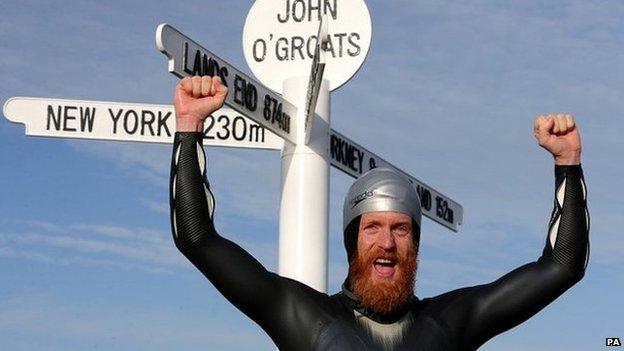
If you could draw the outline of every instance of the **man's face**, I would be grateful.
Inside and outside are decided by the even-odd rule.
[[[370,212],[362,215],[359,229],[357,247],[357,255],[350,264],[349,268],[353,291],[364,305],[380,313],[389,313],[412,299],[414,286],[414,280],[417,263],[417,247],[414,243],[412,229],[412,220],[409,215],[396,212]]]

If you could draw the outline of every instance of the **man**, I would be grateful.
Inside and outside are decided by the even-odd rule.
[[[173,236],[177,247],[214,285],[229,301],[263,328],[281,350],[474,350],[494,336],[525,321],[555,299],[583,277],[588,257],[588,219],[584,184],[580,162],[580,137],[571,115],[540,116],[535,120],[534,131],[539,144],[554,155],[556,181],[555,204],[543,253],[538,261],[527,264],[488,284],[460,289],[436,297],[419,300],[413,294],[421,220],[420,200],[406,179],[389,169],[375,169],[362,176],[350,187],[344,206],[344,238],[349,261],[349,274],[340,293],[329,296],[296,281],[279,276],[264,269],[261,264],[237,245],[218,235],[213,225],[214,201],[205,173],[205,158],[202,145],[203,120],[222,105],[228,91],[218,77],[195,77],[182,79],[175,92],[176,127],[171,176],[171,213]]]

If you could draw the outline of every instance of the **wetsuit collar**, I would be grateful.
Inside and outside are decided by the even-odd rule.
[[[418,302],[418,297],[413,296],[412,300],[393,312],[386,314],[379,313],[372,310],[361,304],[350,288],[349,278],[348,277],[342,285],[342,293],[348,306],[354,310],[375,321],[380,323],[387,324],[393,323],[399,320],[415,306]]]

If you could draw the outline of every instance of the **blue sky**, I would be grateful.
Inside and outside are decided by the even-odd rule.
[[[456,288],[490,281],[541,255],[553,193],[552,160],[536,146],[531,133],[532,119],[538,114],[561,111],[575,113],[584,144],[583,158],[592,222],[590,263],[585,279],[531,320],[484,345],[481,350],[596,350],[604,347],[604,337],[624,336],[622,293],[624,285],[624,215],[622,176],[624,72],[624,4],[619,1],[368,1],[373,23],[373,41],[367,61],[352,81],[332,94],[332,127],[464,205],[465,221],[458,234],[425,219],[416,294],[423,298]],[[0,198],[0,337],[6,350],[273,350],[270,338],[228,303],[175,249],[170,238],[167,189],[170,146],[25,137],[24,127],[0,118]],[[0,1],[0,101],[17,96],[169,104],[176,79],[166,71],[166,59],[155,49],[154,34],[157,24],[168,22],[247,73],[241,45],[242,29],[251,1]],[[278,151],[208,149],[209,174],[217,199],[216,223],[221,233],[241,244],[272,270],[276,267],[280,167]],[[342,199],[351,178],[332,168],[330,224],[330,292],[336,291],[347,270],[340,232]]]

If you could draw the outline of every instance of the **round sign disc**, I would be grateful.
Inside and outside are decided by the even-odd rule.
[[[243,35],[243,47],[245,59],[256,78],[269,88],[277,92],[282,92],[282,82],[289,77],[309,75],[315,51],[321,16],[325,15],[328,22],[328,40],[325,53],[326,63],[324,78],[330,82],[330,90],[334,90],[341,86],[354,76],[365,60],[370,47],[372,31],[370,14],[364,0],[256,0],[250,10],[246,20]]]

